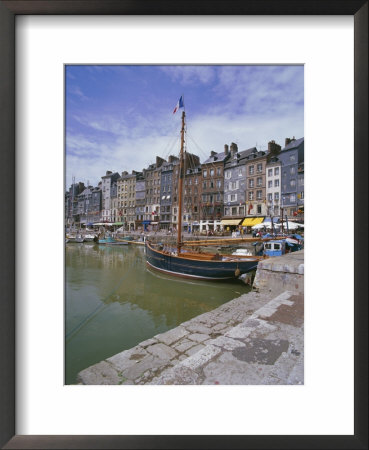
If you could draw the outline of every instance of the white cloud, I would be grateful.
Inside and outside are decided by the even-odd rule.
[[[199,82],[203,84],[208,84],[214,79],[215,75],[215,69],[211,66],[186,66],[177,65],[175,66],[160,66],[161,70],[171,77],[172,80],[183,84],[188,85],[195,84]]]
[[[159,117],[156,123],[150,124],[151,133],[145,133],[148,127],[146,123],[127,134],[121,135],[110,141],[89,139],[79,136],[68,135],[67,144],[71,151],[67,158],[67,186],[71,185],[72,175],[78,180],[86,182],[88,178],[95,186],[107,170],[122,172],[136,170],[140,171],[155,161],[156,156],[167,158],[171,154],[178,154],[179,150],[180,122],[177,118],[170,122],[171,126],[166,128],[160,128],[163,118]],[[187,150],[198,155],[202,163],[209,156],[211,149],[221,153],[225,145],[235,141],[240,151],[257,145],[258,148],[266,149],[268,141],[274,140],[283,147],[285,138],[294,136],[298,138],[304,136],[303,119],[292,114],[283,116],[275,115],[263,116],[241,115],[233,116],[228,114],[200,116],[189,120],[188,127]],[[300,124],[297,128],[296,123]]]

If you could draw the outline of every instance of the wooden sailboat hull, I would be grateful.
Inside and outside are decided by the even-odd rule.
[[[184,253],[182,257],[155,249],[148,244],[146,246],[146,257],[147,265],[152,268],[161,272],[180,277],[193,279],[212,280],[223,280],[236,278],[242,274],[256,269],[259,259],[254,257],[235,260],[214,260],[206,259],[203,255],[199,254],[200,259],[192,258]]]

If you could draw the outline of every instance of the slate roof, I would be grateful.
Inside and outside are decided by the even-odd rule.
[[[300,138],[291,142],[280,151],[290,150],[298,147],[303,143],[304,139],[304,137]]]
[[[209,164],[215,162],[219,162],[223,161],[228,157],[230,153],[229,152],[227,156],[224,151],[220,153],[217,153],[213,156],[211,156],[206,160],[202,163],[205,164]]]

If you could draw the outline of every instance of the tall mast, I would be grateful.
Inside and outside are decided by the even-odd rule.
[[[178,205],[178,219],[177,242],[177,248],[178,254],[180,253],[182,244],[181,236],[182,226],[182,201],[183,197],[182,193],[183,189],[184,165],[184,160],[183,162],[184,156],[183,157],[184,140],[185,118],[185,110],[182,113],[182,118],[181,141],[180,155],[179,174],[179,179],[178,192],[179,196]]]

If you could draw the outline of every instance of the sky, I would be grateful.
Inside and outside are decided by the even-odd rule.
[[[237,143],[239,152],[255,146],[264,151],[269,141],[274,140],[283,148],[286,137],[304,137],[304,67],[296,65],[280,66],[237,65],[233,66],[192,65],[140,66],[118,65],[67,65],[65,77],[66,112],[66,186],[70,187],[73,179],[96,186],[106,172],[140,171],[155,161],[157,155],[167,160],[169,154],[178,155],[180,146],[181,111],[172,113],[181,95],[184,96],[187,129],[186,150],[199,156],[202,163],[208,157],[211,151],[222,152],[225,144]]]

